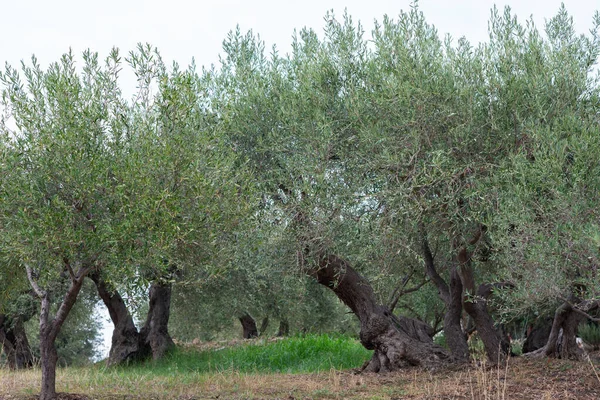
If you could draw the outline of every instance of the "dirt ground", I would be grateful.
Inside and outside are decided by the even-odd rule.
[[[132,391],[124,392],[116,387],[94,387],[83,381],[73,380],[66,385],[70,394],[60,393],[59,400],[124,399],[179,399],[184,400],[207,399],[283,399],[287,400],[314,399],[470,399],[478,400],[499,399],[600,399],[600,378],[597,374],[597,367],[589,362],[578,362],[558,360],[534,360],[523,358],[514,358],[501,367],[489,367],[480,363],[449,370],[430,372],[418,369],[411,369],[389,374],[357,374],[352,371],[333,371],[316,374],[266,374],[262,375],[244,374],[216,375],[200,381],[161,382],[140,380]],[[9,379],[9,372],[0,372],[0,400],[32,400],[36,398],[34,389],[30,389],[29,394],[23,393],[23,385],[28,385],[29,379]],[[65,387],[65,376],[59,390]],[[38,377],[31,377],[32,385]]]

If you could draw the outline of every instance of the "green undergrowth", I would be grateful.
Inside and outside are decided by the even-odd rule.
[[[361,366],[371,356],[371,352],[367,350],[356,340],[347,336],[315,335],[304,335],[274,341],[256,340],[231,347],[209,350],[201,350],[194,348],[178,347],[163,359],[155,362],[148,362],[136,365],[119,368],[126,371],[151,369],[153,374],[160,375],[185,374],[186,372],[203,373],[225,372],[229,371],[245,373],[305,373],[356,368]]]

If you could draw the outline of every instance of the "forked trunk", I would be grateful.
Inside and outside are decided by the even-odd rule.
[[[145,346],[141,343],[139,333],[123,299],[117,291],[109,288],[107,284],[101,277],[99,273],[89,275],[95,284],[100,297],[107,308],[114,327],[112,335],[111,347],[107,361],[108,366],[118,365],[133,360],[141,359],[150,354],[151,350],[149,346]]]
[[[33,358],[21,317],[16,317],[12,318],[0,313],[0,344],[1,344],[7,359],[9,368],[13,370],[29,368],[33,366]]]
[[[112,366],[135,360],[142,360],[152,356],[155,360],[164,356],[169,349],[173,347],[174,343],[168,332],[168,322],[170,314],[171,285],[156,282],[151,284],[149,292],[149,309],[145,323],[139,333],[125,303],[117,290],[111,289],[99,274],[93,274],[89,277],[94,281],[99,295],[107,308],[114,326],[110,351],[107,365]]]
[[[161,358],[171,349],[175,346],[173,341],[168,332],[168,323],[170,315],[170,307],[172,287],[169,283],[154,282],[151,285],[149,293],[149,309],[146,321],[140,332],[140,346],[150,345],[153,359],[156,360]]]
[[[65,258],[65,265],[70,273],[71,283],[60,304],[54,318],[50,319],[50,310],[51,302],[48,292],[41,289],[36,280],[32,268],[26,264],[27,275],[31,285],[37,296],[41,299],[40,318],[40,350],[42,374],[42,382],[39,400],[52,400],[56,398],[56,378],[57,354],[55,344],[55,340],[74,305],[82,286],[84,278],[90,271],[91,267],[82,265],[75,273],[68,262]]]
[[[466,335],[462,328],[461,323],[463,311],[462,300],[462,284],[456,268],[452,268],[450,276],[449,295],[449,300],[446,304],[446,312],[444,316],[444,326],[443,330],[447,345],[454,357],[458,360],[465,362],[469,360],[469,349]]]
[[[244,312],[237,316],[242,326],[243,333],[242,334],[243,339],[249,339],[253,338],[258,337],[258,330],[254,319],[248,312]]]
[[[540,349],[526,354],[532,357],[548,357],[579,360],[583,357],[583,350],[578,347],[576,341],[577,328],[583,318],[579,313],[575,312],[569,303],[565,302],[560,306],[556,310],[550,334],[546,345]]]
[[[368,281],[354,270],[345,260],[333,255],[321,255],[319,259],[318,267],[308,271],[321,284],[332,290],[354,313],[360,321],[360,340],[364,347],[374,351],[372,359],[362,367],[364,371],[373,372],[384,372],[396,370],[408,366],[422,366],[428,368],[436,368],[453,362],[454,358],[440,346],[433,343],[431,327],[420,321],[404,317],[397,317],[391,313],[387,307],[377,304],[373,290]]]
[[[475,292],[475,278],[471,260],[472,252],[467,249],[467,245],[462,246],[455,246],[457,253],[458,273],[460,277],[465,293],[463,300],[463,306],[465,310],[473,320],[480,338],[482,340],[488,359],[491,363],[496,364],[503,362],[510,352],[510,344],[506,336],[501,330],[496,328],[493,320],[487,308],[487,302],[494,285],[482,285]],[[469,242],[468,245],[472,246],[478,243],[485,230],[481,227]]]
[[[437,288],[439,297],[444,303],[446,307],[443,330],[447,345],[455,359],[459,361],[465,362],[469,360],[469,349],[466,335],[461,326],[461,322],[463,307],[462,303],[463,289],[461,280],[455,265],[451,267],[449,284],[439,275],[434,261],[434,257],[430,249],[426,235],[423,232],[422,243],[422,250],[424,258],[426,272],[429,278]]]

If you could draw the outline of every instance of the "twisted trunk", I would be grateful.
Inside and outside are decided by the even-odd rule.
[[[465,292],[463,300],[463,306],[465,310],[473,320],[480,338],[481,338],[489,361],[495,364],[500,363],[505,360],[510,351],[510,343],[507,337],[498,329],[496,329],[494,322],[487,308],[487,300],[491,292],[494,285],[481,285],[477,291],[475,289],[475,282],[474,273],[471,260],[472,252],[468,250],[467,244],[457,248],[457,253],[458,273]],[[484,232],[484,228],[480,227],[472,239],[468,242],[468,246],[473,246],[478,243]]]
[[[90,275],[91,280],[95,283],[98,293],[103,302],[107,308],[114,327],[112,335],[111,346],[108,358],[106,362],[108,366],[116,365],[143,358],[151,353],[151,349],[141,343],[140,336],[131,316],[123,299],[117,291],[109,288],[107,284],[101,277],[99,273],[95,273]]]
[[[153,359],[156,360],[161,358],[171,349],[172,349],[175,345],[168,331],[168,323],[170,315],[170,304],[172,288],[171,283],[152,282],[149,293],[149,309],[146,321],[140,332],[140,345],[143,349],[145,346],[149,346],[151,350]]]
[[[253,338],[258,337],[258,330],[254,319],[248,312],[244,312],[237,316],[242,326],[243,331],[242,335],[243,339],[249,339]]]
[[[557,308],[548,340],[545,346],[526,355],[533,357],[552,357],[556,358],[580,360],[585,352],[577,346],[576,340],[577,328],[584,316],[574,311],[570,303],[566,302]]]
[[[469,349],[467,341],[467,337],[461,326],[461,320],[463,308],[462,302],[463,288],[461,280],[455,265],[451,267],[449,284],[441,277],[437,271],[432,253],[430,249],[427,237],[423,233],[422,244],[422,249],[424,257],[426,273],[437,289],[439,297],[444,303],[446,307],[443,330],[446,342],[452,354],[457,361],[465,362],[469,360]]]
[[[0,343],[8,361],[9,368],[13,370],[29,368],[33,366],[33,358],[25,330],[24,329],[22,318],[19,316],[12,318],[0,313]]]
[[[345,260],[333,255],[321,255],[318,260],[318,266],[307,272],[321,284],[332,290],[342,302],[348,306],[359,319],[361,328],[360,333],[360,340],[364,347],[374,351],[372,359],[362,367],[364,371],[375,372],[384,372],[396,370],[408,366],[422,366],[428,368],[436,368],[451,363],[454,359],[441,347],[433,343],[431,327],[420,321],[404,317],[398,317],[392,314],[387,307],[377,304],[373,290],[369,282],[352,268]]]
[[[108,310],[114,326],[110,350],[107,365],[111,366],[125,363],[136,360],[142,360],[152,356],[155,360],[164,356],[167,351],[173,347],[174,343],[168,332],[168,322],[170,314],[171,285],[157,282],[152,283],[149,292],[149,309],[145,323],[140,332],[136,327],[124,301],[117,290],[111,288],[99,274],[93,274],[89,277],[94,281],[99,295]]]

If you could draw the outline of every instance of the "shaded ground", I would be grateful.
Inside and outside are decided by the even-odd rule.
[[[204,399],[386,399],[600,399],[600,381],[591,363],[556,360],[533,360],[518,358],[509,361],[508,366],[488,368],[484,365],[476,365],[433,373],[416,369],[383,375],[366,374],[357,375],[349,371],[335,371],[313,374],[242,374],[234,372],[226,372],[207,375],[191,374],[158,377],[151,375],[130,375],[126,373],[111,373],[98,368],[60,370],[58,390],[62,392],[83,393],[87,395],[61,394],[60,400],[99,399],[179,399],[183,400]],[[33,400],[39,384],[39,372],[15,373],[0,369],[0,400]]]

